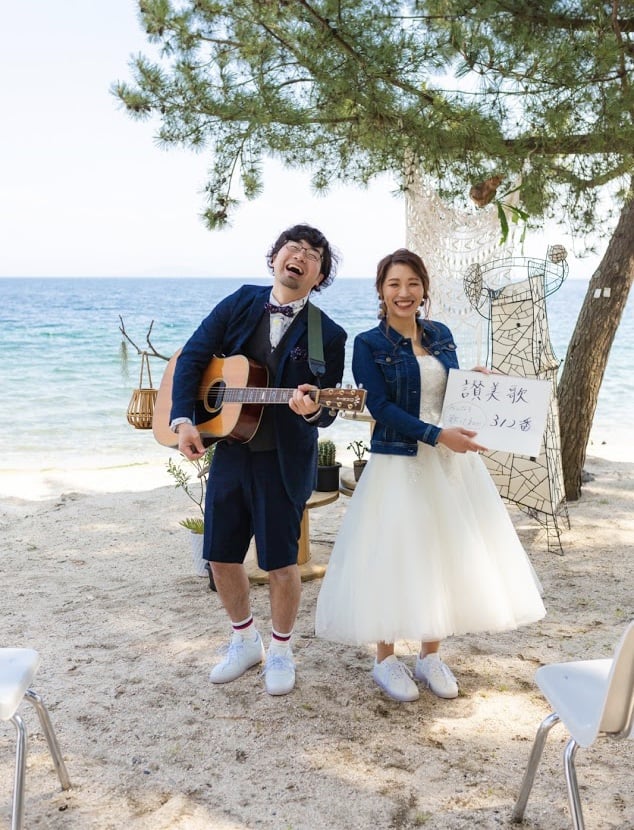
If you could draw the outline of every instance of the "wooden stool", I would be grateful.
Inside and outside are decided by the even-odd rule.
[[[339,496],[339,491],[324,492],[314,490],[306,504],[301,523],[301,530],[298,551],[298,564],[302,581],[307,581],[324,576],[327,567],[311,564],[309,510],[330,504],[337,500]],[[255,555],[255,565],[249,562],[245,562],[250,582],[254,584],[264,584],[269,582],[268,573],[257,567],[257,555]]]
[[[357,483],[354,477],[354,472],[352,467],[342,467],[340,473],[340,493],[346,496],[351,497],[353,494]]]

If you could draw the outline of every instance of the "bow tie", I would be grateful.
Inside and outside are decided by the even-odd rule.
[[[280,313],[288,317],[293,317],[295,312],[291,306],[280,306],[272,304],[269,302],[264,303],[264,309],[271,314]]]

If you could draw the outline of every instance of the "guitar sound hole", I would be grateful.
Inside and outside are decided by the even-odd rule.
[[[203,398],[203,404],[207,412],[214,414],[222,408],[226,384],[223,380],[217,380],[212,383],[207,390]]]

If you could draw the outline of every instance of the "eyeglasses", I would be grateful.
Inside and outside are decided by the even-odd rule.
[[[289,241],[284,244],[291,253],[298,255],[303,253],[307,260],[316,263],[322,261],[322,255],[315,249],[311,248],[307,248],[294,242]]]

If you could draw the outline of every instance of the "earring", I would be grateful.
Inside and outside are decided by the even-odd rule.
[[[386,304],[382,298],[380,298],[379,305],[378,313],[377,315],[379,319],[384,319],[387,315],[387,308]]]

